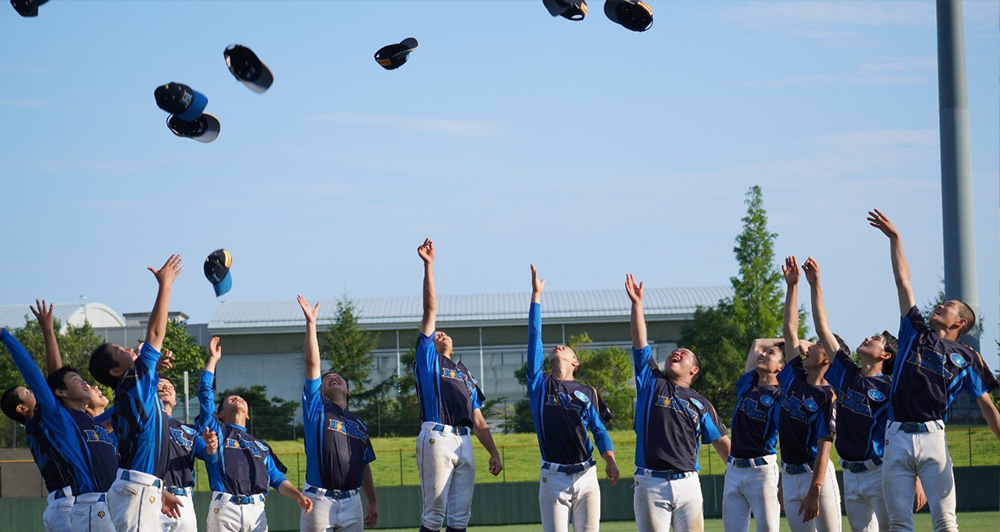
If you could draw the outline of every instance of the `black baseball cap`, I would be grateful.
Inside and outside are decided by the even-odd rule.
[[[552,16],[561,16],[570,20],[578,21],[583,20],[587,12],[587,3],[583,0],[543,0],[544,5]]]
[[[606,0],[604,10],[607,17],[612,21],[623,26],[631,31],[641,32],[645,31],[651,27],[653,20],[653,16],[651,6],[640,0]]]
[[[186,121],[178,119],[175,115],[169,116],[167,120],[168,128],[176,135],[180,137],[190,138],[204,143],[208,143],[214,141],[220,133],[221,125],[218,119],[212,115],[203,112],[198,118],[193,121]]]
[[[204,266],[204,272],[206,277],[212,284],[217,297],[226,294],[232,288],[232,281],[230,271],[232,260],[230,253],[224,249],[218,249],[210,254],[206,259]]]
[[[36,17],[38,13],[38,7],[43,4],[44,4],[49,0],[11,0],[11,4],[16,11],[23,17]]]
[[[155,89],[154,96],[159,107],[179,120],[188,121],[194,121],[201,115],[208,103],[207,97],[183,84],[175,82],[170,82]]]
[[[227,47],[224,52],[224,56],[228,69],[234,76],[251,90],[257,93],[263,93],[273,84],[274,78],[269,69],[250,48],[238,44],[234,44]]]
[[[379,65],[388,70],[396,69],[406,63],[409,53],[416,49],[419,45],[417,39],[411,37],[403,40],[397,44],[390,44],[379,49],[374,56]]]

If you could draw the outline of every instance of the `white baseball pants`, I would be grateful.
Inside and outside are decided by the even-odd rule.
[[[265,508],[264,496],[260,495],[253,496],[253,502],[248,504],[238,504],[230,501],[232,494],[213,492],[207,520],[207,532],[267,532],[268,529]]]
[[[748,532],[751,512],[755,519],[757,532],[775,532],[779,531],[780,515],[780,508],[778,500],[778,490],[779,470],[775,454],[763,457],[766,463],[762,466],[738,467],[729,462],[727,466],[722,506],[724,531],[729,532]]]
[[[959,530],[956,517],[956,497],[952,461],[947,448],[944,423],[940,421],[926,422],[929,432],[905,433],[900,422],[889,422],[886,432],[886,444],[882,468],[886,504],[889,515],[889,531],[913,531],[913,503],[915,488],[915,478],[919,476],[925,492],[935,532]]]
[[[802,522],[802,516],[798,512],[802,502],[808,492],[812,482],[812,473],[802,473],[793,475],[782,472],[782,488],[786,518],[790,529],[794,532],[841,532],[842,526],[840,492],[833,461],[827,461],[823,485],[820,490],[819,503],[819,516],[807,522]]]
[[[469,435],[457,435],[452,432],[452,427],[446,425],[444,432],[432,430],[438,423],[424,422],[416,443],[417,460],[423,500],[422,525],[431,530],[440,530],[444,523],[445,514],[448,516],[448,527],[460,529],[466,528],[471,517],[471,509],[475,479],[475,464],[472,443]]]
[[[638,532],[666,532],[671,529],[675,532],[702,532],[704,528],[703,499],[698,473],[678,480],[669,480],[652,477],[637,470],[634,482],[634,510]]]
[[[50,492],[47,499],[47,506],[43,514],[43,525],[46,532],[67,532],[72,530],[72,511],[74,503],[74,499],[71,488],[66,487],[61,490]],[[55,498],[58,494],[59,498]]]
[[[575,473],[568,473],[553,471],[559,464],[550,464],[551,469],[541,469],[539,485],[539,503],[543,532],[568,532],[571,519],[574,532],[598,532],[600,519],[601,497],[596,466],[589,467],[585,470]]]
[[[155,476],[140,472],[129,470],[119,469],[116,478],[107,494],[107,504],[111,514],[111,518],[117,532],[156,532],[160,530],[161,503],[161,487],[154,487],[154,483],[160,486],[160,480]],[[129,479],[124,481],[123,476]]]
[[[106,500],[106,493],[88,493],[76,497],[72,509],[72,531],[101,532],[116,532]]]
[[[875,469],[859,473],[855,473],[845,468],[843,472],[844,488],[844,505],[852,532],[885,532],[889,530],[889,518],[883,490],[882,465]]]
[[[180,501],[182,505],[180,518],[175,518],[160,514],[160,530],[164,532],[198,532],[198,527],[197,518],[192,499],[190,487],[186,495],[175,495]]]
[[[307,514],[302,509],[300,520],[300,532],[359,532],[363,530],[364,513],[361,495],[357,490],[349,498],[337,499],[326,496],[324,489],[317,489],[319,493],[310,493],[306,491],[313,487],[306,482],[302,491],[305,496],[312,500],[313,506],[311,513]]]

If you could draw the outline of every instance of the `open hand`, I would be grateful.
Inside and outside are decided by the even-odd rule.
[[[627,274],[625,286],[628,296],[634,305],[642,302],[643,296],[643,282],[636,283],[632,274]]]
[[[899,234],[895,227],[887,217],[877,209],[873,209],[872,211],[869,211],[867,220],[871,226],[877,228],[884,234],[891,239],[898,238]]]
[[[792,286],[797,285],[800,276],[797,261],[794,255],[786,258],[784,263],[781,268],[784,277],[788,286]]]
[[[169,349],[163,348],[162,351],[161,356],[157,363],[156,368],[158,373],[169,371],[173,367],[173,363],[175,358],[174,354]]]
[[[177,496],[167,491],[163,491],[161,501],[161,513],[169,517],[176,519],[181,519],[181,509],[184,505]]]
[[[801,267],[809,284],[814,285],[819,281],[819,266],[813,258],[809,257],[805,263]]]
[[[297,300],[304,314],[307,323],[315,323],[317,319],[320,306],[318,301],[313,308],[303,296],[297,295]]]
[[[206,444],[206,454],[213,455],[217,452],[218,448],[218,438],[217,434],[213,431],[206,427],[203,432],[202,437]]]
[[[425,264],[433,264],[435,257],[435,253],[431,239],[425,239],[422,245],[418,246],[417,250],[418,254]]]
[[[176,254],[172,254],[158,271],[150,266],[148,270],[153,273],[160,285],[168,287],[172,285],[177,276],[182,272],[182,258]]]
[[[532,276],[532,289],[534,293],[539,294],[543,293],[545,283],[545,279],[539,279],[538,276],[537,271],[533,264],[529,266],[530,268]]]
[[[209,348],[209,359],[217,362],[222,357],[222,351],[219,337],[212,337],[210,341]]]
[[[43,298],[40,302],[37,298],[34,306],[29,307],[31,311],[36,318],[43,331],[50,330],[54,330],[53,304],[48,304],[46,307],[46,302]]]
[[[807,522],[815,518],[819,515],[819,490],[813,486],[810,490],[799,506],[798,513],[802,518],[803,522]]]

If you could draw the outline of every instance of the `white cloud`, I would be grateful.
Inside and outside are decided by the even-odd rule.
[[[324,113],[307,116],[306,120],[316,122],[325,122],[360,125],[379,126],[406,131],[452,135],[477,136],[491,136],[500,132],[500,126],[494,122],[478,120],[452,119],[428,119],[386,114],[341,112],[339,113]]]

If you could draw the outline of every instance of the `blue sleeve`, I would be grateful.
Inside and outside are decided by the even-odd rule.
[[[159,409],[157,389],[159,379],[156,366],[161,356],[160,352],[151,347],[149,343],[144,342],[132,369],[136,376],[136,382],[134,387],[130,388],[130,392],[134,393],[139,401],[151,412]]]
[[[700,430],[702,442],[706,444],[711,443],[728,434],[726,428],[719,420],[713,406],[710,404],[706,403],[706,408],[700,419]]]
[[[529,331],[527,357],[527,384],[529,391],[529,396],[533,396],[535,391],[543,382],[543,377],[542,370],[544,358],[543,349],[543,345],[541,337],[541,315],[540,304],[536,303],[531,303],[529,313]]]
[[[481,409],[484,403],[485,399],[485,394],[482,392],[477,383],[471,395],[471,404],[473,410]]]
[[[110,420],[117,412],[117,405],[113,405],[107,409],[101,414],[94,419],[95,423],[102,424]]]
[[[998,388],[998,382],[996,376],[992,373],[979,353],[970,348],[972,359],[971,367],[965,373],[962,384],[962,388],[974,397],[978,398],[984,394],[994,390]]]
[[[415,369],[419,377],[423,377],[427,380],[431,377],[436,377],[438,362],[437,354],[433,341],[433,332],[430,337],[420,332],[417,343],[416,352]]]
[[[199,432],[202,432],[207,427],[221,436],[221,429],[218,422],[214,416],[216,410],[213,387],[214,383],[214,372],[202,371],[201,379],[199,384],[198,397],[200,406],[199,413],[196,419],[196,425]],[[220,443],[220,452],[221,450],[221,441]]]
[[[633,349],[634,369],[637,389],[641,389],[648,386],[653,382],[654,378],[652,371],[648,364],[651,358],[651,347],[647,345],[640,349]]]
[[[264,460],[267,470],[270,484],[274,489],[278,489],[281,484],[288,480],[285,476],[277,467],[269,452],[265,457]]]
[[[195,457],[204,461],[207,461],[206,443],[200,434],[196,434],[193,444],[192,452]]]
[[[319,417],[323,412],[322,396],[319,392],[321,383],[321,378],[315,379],[306,379],[303,390],[302,405],[304,420],[311,422],[317,422]]]
[[[370,439],[366,441],[366,445],[364,453],[364,462],[367,464],[372,462],[376,460],[376,458]]]
[[[588,402],[588,410],[589,428],[593,435],[595,443],[601,455],[608,451],[613,451],[613,444],[609,434],[605,426],[601,420],[593,401]]]
[[[752,370],[740,376],[736,382],[736,390],[738,398],[743,396],[754,383],[756,380],[757,372]]]
[[[827,395],[826,404],[821,407],[818,413],[816,430],[817,438],[830,437],[835,436],[836,432],[836,395],[831,389]]]
[[[32,390],[37,403],[42,409],[43,415],[47,412],[55,412],[59,405],[40,370],[30,355],[20,342],[5,328],[0,331],[0,339],[10,353],[14,363],[24,379],[28,388]]]
[[[786,363],[782,370],[778,373],[777,378],[781,389],[784,394],[787,391],[798,375],[797,371],[801,366],[801,358],[797,357]]]
[[[828,367],[824,377],[835,390],[842,391],[846,382],[848,382],[847,375],[853,371],[855,372],[859,369],[847,352],[845,346],[841,346],[836,355],[832,357],[830,366]]]

